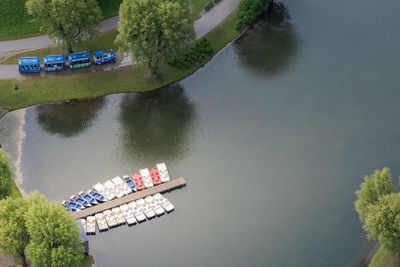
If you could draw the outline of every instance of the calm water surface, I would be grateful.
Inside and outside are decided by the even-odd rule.
[[[172,177],[184,176],[189,186],[166,195],[177,209],[172,213],[131,228],[125,226],[90,237],[90,247],[98,266],[351,266],[359,264],[375,243],[366,240],[353,206],[354,193],[365,175],[374,169],[390,166],[395,177],[400,174],[400,112],[399,71],[400,67],[399,2],[392,0],[382,3],[375,1],[306,1],[287,1],[268,18],[264,19],[242,39],[221,52],[204,68],[178,84],[158,92],[143,95],[129,94],[115,95],[84,103],[36,106],[27,109],[22,164],[24,179],[23,188],[28,192],[37,189],[51,199],[61,200],[100,181],[163,161],[167,163]]]

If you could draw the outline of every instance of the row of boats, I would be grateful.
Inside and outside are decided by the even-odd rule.
[[[139,172],[132,173],[131,176],[125,175],[123,177],[117,176],[103,183],[98,183],[90,190],[86,192],[82,191],[77,195],[72,195],[70,200],[64,200],[63,205],[73,213],[84,209],[116,198],[120,198],[126,195],[170,181],[170,178],[165,163],[157,163],[155,168],[145,169],[140,169]]]
[[[137,223],[141,223],[147,219],[151,219],[157,216],[161,216],[166,212],[168,213],[174,211],[174,206],[163,196],[159,192],[157,194],[136,200],[131,202],[94,215],[95,216],[89,216],[85,219],[80,219],[86,234],[91,235],[95,235],[96,231],[96,223],[100,232],[125,224],[131,226]]]

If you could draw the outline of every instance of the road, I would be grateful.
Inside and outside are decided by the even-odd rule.
[[[209,11],[203,13],[199,19],[195,21],[194,26],[197,38],[198,39],[202,37],[209,32],[224,20],[228,16],[229,16],[238,5],[240,0],[222,0]],[[24,51],[37,49],[47,47],[53,45],[54,43],[48,36],[38,36],[30,38],[0,42],[0,58],[8,54],[13,54]],[[0,79],[5,79],[25,77],[27,75],[21,75],[18,71],[17,65],[0,65]],[[99,31],[104,32],[115,29],[119,18],[120,17],[116,16],[102,22]],[[122,62],[128,61],[128,63],[122,65],[118,64],[111,66],[104,65],[104,70],[116,69],[120,67],[132,64],[128,59],[123,59]],[[101,68],[97,68],[96,71],[102,70]]]

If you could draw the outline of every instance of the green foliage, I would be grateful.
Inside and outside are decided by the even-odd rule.
[[[375,170],[373,174],[364,177],[364,183],[360,184],[360,189],[355,192],[358,198],[355,202],[355,208],[359,215],[362,222],[364,222],[367,215],[371,206],[375,205],[380,197],[394,192],[395,188],[392,183],[392,179],[389,168],[383,168],[381,172],[380,170]]]
[[[204,8],[206,10],[204,11],[209,11],[210,9],[214,7],[214,2],[210,1],[212,2],[207,3]]]
[[[115,15],[118,15],[118,11],[122,0],[97,0],[100,8],[102,12],[102,16],[105,18],[107,18],[111,17]]]
[[[175,56],[195,38],[193,23],[190,18],[188,4],[188,0],[124,0],[120,7],[120,23],[118,27],[119,34],[117,35],[116,42],[122,50],[129,50],[138,61],[146,61],[153,76],[158,76],[159,72],[159,65],[162,58],[169,56]]]
[[[170,65],[180,67],[186,67],[190,65],[194,65],[203,63],[204,62],[212,55],[213,51],[213,49],[211,43],[205,38],[204,38],[194,44],[187,52],[183,54],[179,57],[174,58],[168,62]]]
[[[101,20],[101,11],[96,0],[27,0],[26,5],[28,12],[40,26],[43,32],[45,32],[55,40],[60,40],[65,47],[67,48],[68,52],[72,52],[72,44],[86,36],[96,34],[95,26],[99,24]]]
[[[12,173],[9,165],[7,156],[0,147],[0,199],[1,199],[5,198],[11,194],[12,186]]]
[[[28,37],[40,33],[38,26],[31,22],[32,17],[27,14],[25,6],[25,0],[0,0],[0,40],[17,39],[17,38]]]
[[[83,258],[83,251],[80,245],[79,228],[75,221],[66,211],[61,205],[54,203],[49,203],[44,196],[35,191],[29,195],[28,200],[21,198],[10,198],[0,201],[0,251],[4,254],[12,257],[17,262],[26,265],[26,260],[25,255],[27,255],[33,266],[78,266]]]
[[[239,7],[237,22],[235,25],[236,29],[239,29],[246,25],[248,25],[252,23],[258,15],[260,15],[267,2],[271,1],[269,0],[240,0]]]
[[[390,194],[381,196],[376,204],[370,206],[369,211],[365,218],[365,222],[363,227],[368,233],[368,238],[379,239],[381,245],[390,251],[397,253],[400,251],[400,193],[392,193]]]
[[[396,267],[400,266],[400,257],[398,254],[394,254],[390,251],[389,251],[382,246],[381,246],[378,251],[375,255],[369,266],[370,267]]]
[[[22,198],[7,198],[7,199],[0,201],[0,249],[2,254],[8,255],[12,257],[15,262],[26,266],[25,249],[29,242],[29,235],[27,229],[25,225],[25,215],[28,210],[28,204],[26,200]]]
[[[82,261],[83,255],[83,251],[80,245],[79,229],[75,221],[60,204],[53,203],[49,203],[41,196],[36,193],[36,195],[32,195],[29,200],[30,205],[28,213],[26,215],[26,226],[31,238],[30,244],[26,247],[26,252],[33,266],[76,266]]]

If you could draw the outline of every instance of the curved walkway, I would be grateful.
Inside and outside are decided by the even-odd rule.
[[[194,26],[197,38],[198,39],[202,37],[214,28],[233,12],[238,5],[240,0],[223,0],[213,7],[210,11],[203,13],[199,19],[195,21]],[[0,58],[10,53],[16,53],[24,51],[37,49],[50,46],[54,44],[54,42],[46,36],[38,36],[24,39],[0,42]],[[17,65],[0,65],[0,79],[5,79],[25,77],[27,75],[22,75],[19,73]],[[122,60],[111,67],[110,64],[103,65],[101,68],[96,68],[96,70],[87,70],[90,71],[104,71],[113,69],[117,69],[123,66],[131,65],[132,63],[130,59],[124,58]],[[116,16],[102,22],[99,31],[104,32],[115,29],[119,18],[120,17]],[[34,74],[31,76],[38,76]]]

